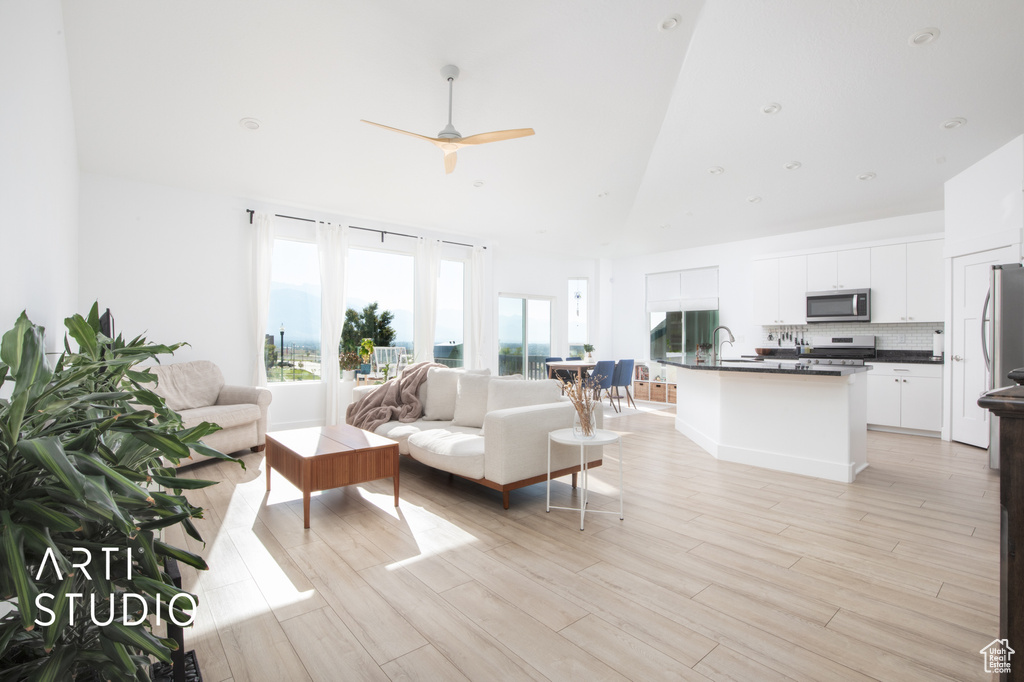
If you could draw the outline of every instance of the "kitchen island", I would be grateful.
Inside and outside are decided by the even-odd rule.
[[[866,375],[871,366],[797,365],[795,361],[723,361],[705,363],[662,361],[681,370],[676,372],[677,394],[676,428],[717,459],[844,482],[852,482],[857,474],[868,466],[866,451]]]

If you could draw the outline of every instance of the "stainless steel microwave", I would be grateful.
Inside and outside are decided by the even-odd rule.
[[[811,292],[806,293],[806,319],[807,323],[820,322],[870,322],[870,289],[856,289],[858,290]]]

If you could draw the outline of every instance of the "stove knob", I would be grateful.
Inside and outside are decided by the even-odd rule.
[[[820,364],[820,360],[818,359],[813,359],[812,362],[814,364]]]
[[[845,360],[842,360],[840,364],[845,366],[849,364],[849,362]]]

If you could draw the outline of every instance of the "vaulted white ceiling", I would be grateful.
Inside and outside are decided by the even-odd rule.
[[[943,182],[1024,131],[1024,4],[1018,0],[708,0],[702,1],[528,0],[506,3],[470,1],[239,0],[155,2],[120,0],[65,0],[63,7],[81,167],[91,172],[234,195],[299,208],[438,230],[527,248],[596,257],[639,253],[747,238],[942,208]],[[439,71],[447,63],[462,69],[454,91],[454,124],[464,135],[530,126],[537,135],[462,150],[454,174],[445,175],[440,152],[429,143],[365,125],[361,118],[434,137],[447,121],[447,86]],[[912,45],[911,36],[930,26],[940,30],[936,41]],[[247,131],[238,122],[246,116],[260,120],[259,131]],[[941,124],[957,116],[968,122],[952,130]],[[678,26],[663,31],[662,22],[673,15]],[[769,102],[781,105],[776,114],[761,112]]]

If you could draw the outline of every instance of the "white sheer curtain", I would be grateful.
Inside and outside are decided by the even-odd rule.
[[[327,426],[339,423],[341,403],[341,392],[338,348],[344,323],[345,307],[345,263],[348,247],[349,227],[317,222],[317,240],[321,279],[321,375],[325,388],[325,417]]]
[[[440,269],[440,241],[435,239],[421,238],[417,243],[415,264],[416,280],[414,307],[414,349],[416,362],[432,361],[435,337],[438,280]]]
[[[471,286],[469,331],[468,338],[470,343],[468,368],[480,369],[489,367],[487,341],[491,332],[491,320],[490,313],[496,305],[496,300],[492,300],[491,289],[490,259],[486,250],[481,246],[474,246],[470,262],[471,268],[470,286]],[[492,367],[492,371],[496,371],[497,367]]]
[[[265,338],[269,311],[273,244],[274,240],[274,214],[259,211],[255,211],[254,216],[253,277],[254,275],[255,308],[253,338],[254,363],[253,372],[253,381],[256,386],[267,386],[265,358]]]

